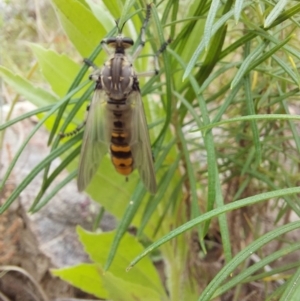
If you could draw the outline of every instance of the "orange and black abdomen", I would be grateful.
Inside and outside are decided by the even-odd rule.
[[[123,175],[127,176],[128,175],[133,171],[133,160],[130,146],[127,144],[120,144],[116,141],[122,136],[114,136],[119,134],[115,133],[112,133],[112,142],[110,148],[112,160],[112,162],[115,167],[116,171]]]
[[[127,141],[128,135],[125,131],[120,128],[114,130],[111,134],[111,142],[110,149],[112,162],[115,167],[116,171],[121,174],[126,176],[133,172],[133,168],[134,170],[133,163],[133,159],[131,149]]]

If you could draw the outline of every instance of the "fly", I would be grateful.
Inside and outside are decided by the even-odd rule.
[[[146,17],[143,23],[140,35],[142,41],[130,58],[126,53],[125,50],[133,46],[134,42],[131,38],[122,36],[120,30],[118,36],[104,39],[101,43],[104,50],[110,57],[104,65],[102,69],[97,68],[90,62],[86,60],[87,63],[96,69],[89,78],[97,83],[91,103],[88,107],[87,117],[85,121],[85,128],[79,163],[77,182],[78,190],[83,191],[87,186],[96,172],[104,155],[110,150],[112,162],[117,172],[127,177],[132,173],[134,169],[137,169],[144,184],[147,189],[151,194],[155,194],[157,189],[153,159],[149,134],[138,81],[138,76],[150,76],[158,74],[158,63],[157,56],[166,49],[168,42],[164,43],[155,56],[155,70],[138,74],[134,70],[133,63],[140,53],[145,43],[145,30],[150,18],[151,10],[151,5],[147,5],[147,10]],[[77,132],[81,127],[71,133],[61,135],[64,136]],[[109,49],[112,48],[113,52]]]

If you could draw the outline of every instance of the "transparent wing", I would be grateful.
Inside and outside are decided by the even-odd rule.
[[[145,186],[151,194],[155,194],[157,189],[156,182],[155,172],[152,153],[151,146],[147,124],[143,105],[140,93],[138,92],[132,92],[129,98],[132,106],[132,123],[131,127],[132,133],[130,146],[132,151],[134,162],[134,168],[138,169],[140,176]]]
[[[83,191],[89,183],[96,172],[104,155],[107,153],[109,145],[109,137],[106,124],[107,120],[106,107],[107,109],[107,99],[105,93],[101,90],[95,90],[88,112],[84,133],[79,163],[77,182],[78,190]]]

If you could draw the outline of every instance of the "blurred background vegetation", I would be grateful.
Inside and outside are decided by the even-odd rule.
[[[98,297],[118,300],[160,300],[292,300],[298,296],[299,250],[298,234],[300,210],[299,205],[299,87],[299,18],[300,4],[296,1],[217,1],[153,1],[151,22],[147,31],[147,44],[135,66],[138,71],[153,69],[153,55],[170,36],[173,40],[160,58],[160,75],[140,82],[152,142],[157,174],[158,191],[155,196],[148,195],[135,172],[127,183],[114,170],[108,156],[102,160],[99,170],[86,192],[119,220],[117,231],[110,233],[90,233],[78,227],[78,235],[93,263],[54,271],[54,274]],[[82,134],[61,141],[57,133],[74,129],[83,119],[86,106],[92,96],[93,84],[88,82],[89,69],[81,62],[87,57],[101,67],[106,58],[98,43],[105,37],[116,33],[114,20],[118,18],[125,22],[124,35],[137,39],[145,13],[146,1],[129,1],[47,0],[41,1],[7,1],[2,3],[1,38],[1,58],[2,98],[12,111],[16,102],[26,99],[36,105],[37,110],[9,121],[10,113],[1,127],[1,134],[11,125],[33,115],[38,115],[39,121],[30,134],[34,135],[43,124],[49,131],[49,154],[17,187],[2,206],[1,212],[6,210],[39,172],[43,170],[43,183],[30,209],[33,213],[48,203],[63,186],[76,177],[77,161]],[[30,140],[28,136],[1,181],[4,186],[19,155]],[[54,184],[55,178],[66,167],[70,173],[60,184]],[[159,277],[152,263],[159,259],[164,263]],[[61,164],[50,171],[51,160],[61,157]],[[125,273],[125,268],[142,259],[129,273]],[[126,232],[130,226],[134,226],[134,238]]]

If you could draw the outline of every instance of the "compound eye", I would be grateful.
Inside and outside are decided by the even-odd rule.
[[[112,46],[116,44],[116,39],[117,41],[116,37],[111,37],[106,40],[106,44],[109,46]]]
[[[132,39],[128,37],[124,37],[122,40],[122,45],[123,43],[124,48],[128,48],[134,45],[134,43]]]

